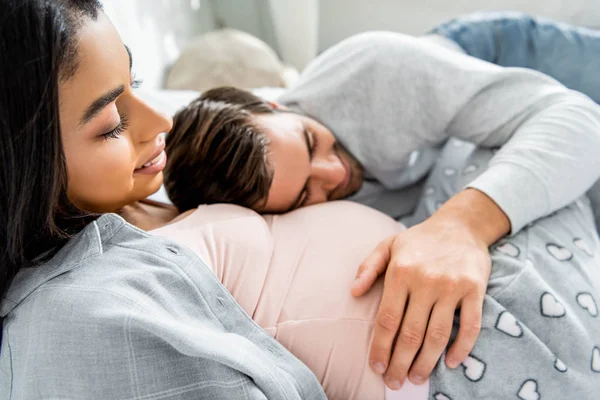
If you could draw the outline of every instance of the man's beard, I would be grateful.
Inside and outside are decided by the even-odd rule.
[[[361,164],[337,141],[334,146],[336,153],[344,165],[349,167],[350,173],[349,180],[345,187],[338,188],[330,195],[328,200],[339,200],[350,196],[359,191],[362,186],[364,175],[364,170]]]

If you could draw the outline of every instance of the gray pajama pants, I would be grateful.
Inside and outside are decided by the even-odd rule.
[[[431,378],[430,398],[435,400],[486,399],[511,399],[534,400],[561,399],[600,399],[600,244],[589,200],[584,196],[574,203],[534,223],[515,235],[504,239],[491,248],[492,270],[483,309],[482,330],[474,348],[465,362],[455,370],[448,369],[442,359],[437,365]],[[485,168],[493,152],[476,148],[468,143],[452,139],[445,146],[438,162],[429,178],[418,208],[410,224],[423,220]]]

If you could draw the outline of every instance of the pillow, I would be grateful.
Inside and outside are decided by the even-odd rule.
[[[245,32],[233,29],[220,29],[202,35],[190,41],[170,70],[167,78],[166,87],[173,89],[190,89],[202,91],[218,86],[234,86],[244,88],[249,88],[262,86],[281,87],[289,87],[297,79],[298,73],[295,69],[284,65],[275,52],[268,44],[256,37]]]
[[[368,294],[358,299],[351,296],[350,289],[359,265],[383,239],[404,229],[402,225],[376,210],[351,202],[339,201],[299,209],[289,214],[262,216],[246,208],[225,204],[202,206],[183,219],[154,231],[158,235],[165,236],[188,246],[201,257],[252,319],[273,336],[311,369],[320,381],[330,399],[385,399],[385,386],[382,378],[371,371],[367,361],[374,321],[382,294],[382,282],[378,282]],[[407,383],[399,393],[405,398],[416,398],[406,393],[417,390],[421,398],[427,398],[427,385],[416,387]]]

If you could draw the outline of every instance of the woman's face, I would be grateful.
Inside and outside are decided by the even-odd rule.
[[[145,198],[159,189],[163,179],[162,171],[166,161],[163,132],[168,132],[172,126],[171,118],[160,114],[143,102],[132,90],[133,81],[130,56],[119,35],[107,17],[101,13],[96,21],[89,20],[79,31],[78,66],[76,73],[59,87],[61,132],[68,173],[68,197],[78,207],[89,212],[114,212],[126,205]]]
[[[345,198],[357,192],[362,186],[364,173],[361,164],[339,145],[330,130],[316,120],[290,112],[254,115],[254,121],[269,138],[269,158],[274,170],[273,181],[269,191],[267,204],[259,211],[269,213],[282,213],[301,207]]]

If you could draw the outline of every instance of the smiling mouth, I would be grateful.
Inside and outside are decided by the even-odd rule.
[[[138,172],[149,168],[164,161],[166,157],[165,149],[166,145],[164,138],[163,138],[158,141],[156,149],[154,153],[148,161],[142,165],[134,169],[134,172]]]
[[[166,165],[167,160],[167,156],[164,150],[163,150],[153,159],[134,171],[134,175],[155,175],[163,171]]]
[[[164,152],[165,151],[161,151],[154,159],[149,162],[145,164],[142,167],[136,168],[135,172],[141,170],[145,168],[148,168],[159,163],[160,162],[164,159],[166,155]]]

